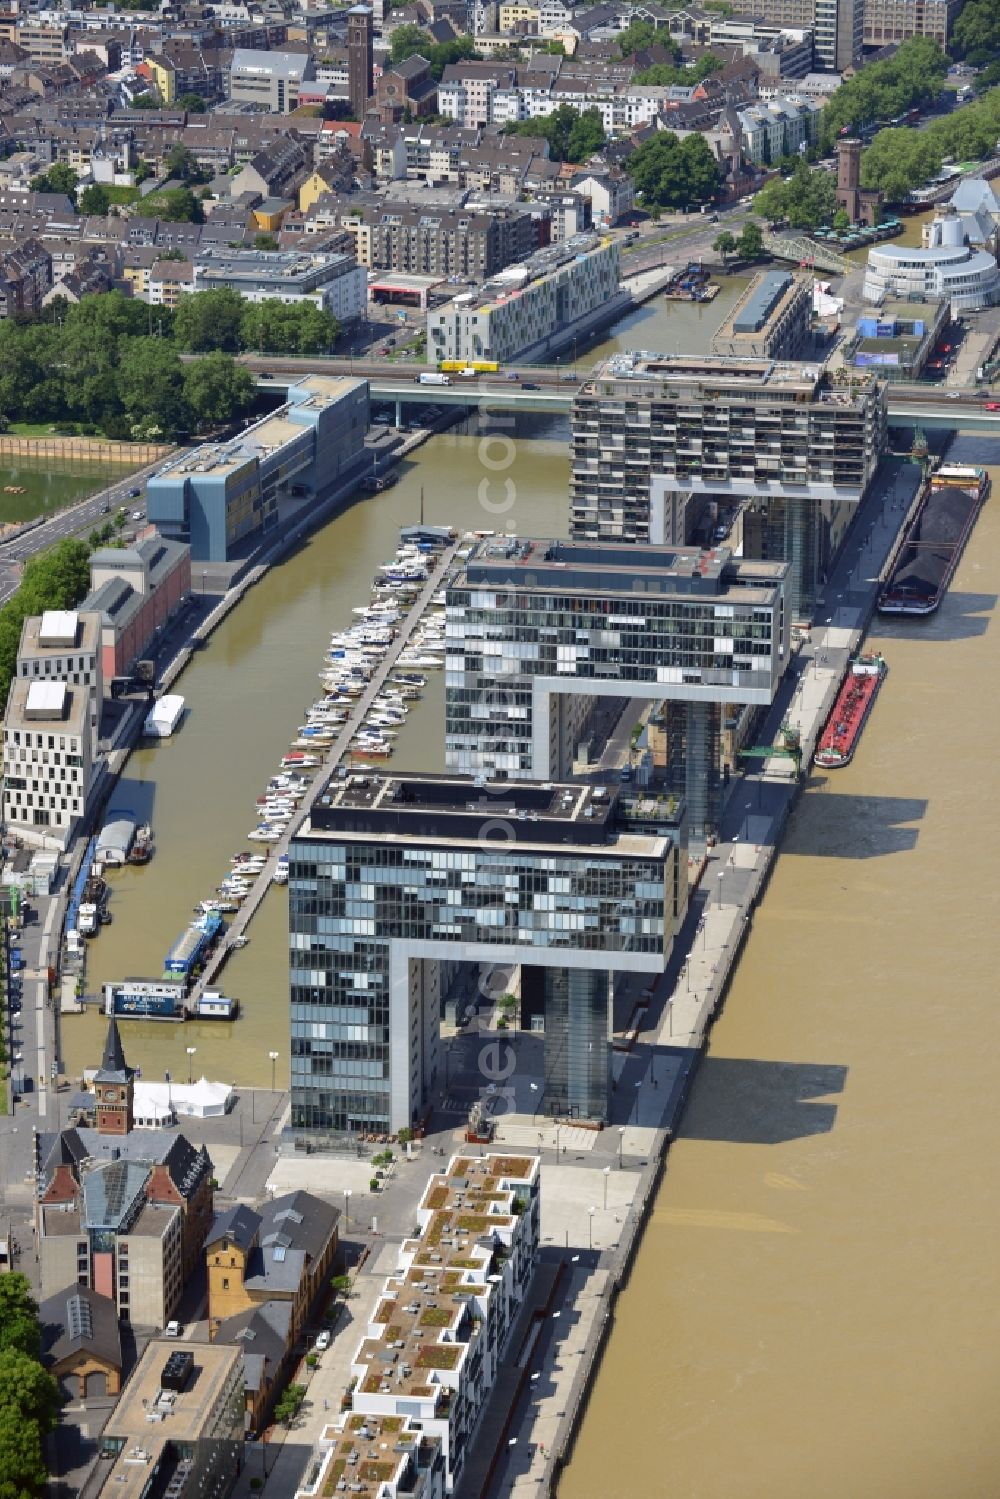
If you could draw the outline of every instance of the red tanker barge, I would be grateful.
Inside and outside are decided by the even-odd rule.
[[[878,653],[865,653],[857,656],[851,661],[830,715],[818,741],[813,763],[824,768],[840,768],[850,763],[869,713],[888,669],[884,658]]]

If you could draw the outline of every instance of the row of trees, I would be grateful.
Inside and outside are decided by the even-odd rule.
[[[601,113],[596,107],[581,112],[566,104],[561,104],[551,113],[522,121],[510,122],[505,126],[504,134],[543,138],[548,141],[550,158],[554,161],[576,163],[584,162],[603,147],[606,139]]]
[[[0,704],[5,708],[11,683],[16,671],[17,653],[24,619],[51,609],[60,610],[76,608],[90,589],[89,561],[90,549],[84,542],[66,538],[49,551],[34,556],[26,563],[20,587],[0,609]],[[28,1314],[17,1297],[11,1302],[8,1288],[18,1277],[3,1274],[0,1278],[0,1351],[11,1347],[9,1328],[15,1325],[18,1337],[27,1337],[26,1322]],[[4,1476],[3,1459],[0,1451],[0,1480]],[[0,1375],[0,1408],[3,1396],[2,1379]],[[4,1495],[0,1481],[0,1496]]]
[[[730,255],[738,256],[741,260],[752,261],[760,257],[763,251],[763,236],[761,228],[753,219],[747,220],[738,238],[728,230],[722,231],[713,243],[713,249],[720,254],[724,263]]]
[[[910,190],[921,185],[939,172],[946,156],[959,161],[983,159],[994,150],[1000,131],[1000,87],[947,115],[933,120],[923,130],[891,129],[879,131],[862,158],[862,182],[866,187],[880,188],[890,201],[901,201]]]
[[[829,150],[839,135],[846,132],[853,134],[878,121],[887,121],[900,117],[914,107],[924,108],[937,97],[948,72],[948,60],[936,43],[929,38],[918,36],[903,43],[890,59],[869,64],[837,89],[822,112],[821,139],[824,149]]]
[[[220,288],[193,294],[181,299],[173,318],[173,339],[179,349],[190,353],[251,351],[309,355],[327,352],[340,332],[337,320],[329,313],[309,303],[287,305],[275,300],[251,304],[230,288]]]
[[[65,323],[0,323],[0,410],[8,421],[53,422],[125,440],[169,437],[228,421],[249,411],[257,395],[253,375],[229,356],[218,353],[195,364],[182,365],[177,348],[167,339],[135,332],[93,312],[94,305],[108,299],[96,297],[68,310]],[[72,317],[85,308],[93,315]]]

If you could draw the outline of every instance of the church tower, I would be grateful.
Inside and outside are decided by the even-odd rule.
[[[134,1071],[126,1062],[116,1020],[111,1018],[101,1064],[94,1078],[94,1085],[97,1104],[96,1117],[97,1129],[100,1134],[125,1136],[133,1129]]]

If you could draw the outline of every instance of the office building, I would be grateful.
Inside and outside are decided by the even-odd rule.
[[[100,1455],[93,1492],[114,1499],[149,1499],[153,1496],[178,1499],[226,1499],[242,1472],[244,1423],[242,1352],[238,1347],[181,1340],[154,1339],[148,1343],[100,1437]]]
[[[812,277],[797,276],[785,271],[758,272],[712,338],[711,353],[722,356],[793,360],[803,357],[809,341],[812,312]]]
[[[368,6],[354,5],[347,14],[348,94],[352,114],[355,120],[364,120],[373,90],[373,12]]]
[[[436,360],[483,359],[504,363],[545,351],[552,336],[564,333],[619,297],[619,245],[583,234],[536,253],[521,264],[508,267],[477,293],[462,294],[442,309],[427,313],[428,357]]]
[[[744,550],[744,556],[791,562],[787,601],[793,620],[811,617],[822,570],[827,570],[855,506],[866,494],[886,445],[885,385],[872,378],[848,390],[835,387],[822,367],[757,359],[640,353],[613,356],[579,390],[574,405],[570,528],[575,539],[594,541],[641,541],[664,545],[681,545],[704,505],[713,499],[745,502],[768,520],[766,550]]]
[[[308,376],[289,387],[287,403],[227,443],[208,443],[165,464],[147,484],[147,510],[149,519],[165,537],[189,544],[193,559],[223,562],[245,553],[254,540],[278,524],[280,504],[291,496],[314,497],[340,481],[361,460],[368,421],[368,382],[344,377]]]
[[[417,1211],[418,1234],[401,1244],[397,1273],[388,1277],[352,1363],[351,1411],[367,1421],[412,1416],[430,1442],[439,1443],[444,1460],[444,1489],[449,1494],[460,1484],[466,1459],[521,1306],[530,1287],[538,1260],[540,1237],[540,1163],[536,1156],[452,1156],[446,1172],[431,1175]]]
[[[90,558],[91,591],[81,605],[82,611],[97,614],[100,620],[100,657],[104,683],[129,674],[137,660],[145,657],[157,634],[163,631],[189,598],[191,589],[190,547],[185,543],[170,541],[157,535],[138,541],[128,548],[99,548]]]
[[[810,30],[813,34],[815,65],[820,70],[839,73],[861,61],[864,41],[864,18],[865,0],[731,0],[731,10],[736,13],[754,17],[770,25],[790,30]]]
[[[237,291],[246,300],[253,302],[276,300],[288,305],[306,301],[330,313],[341,323],[349,322],[364,314],[367,300],[366,275],[351,254],[299,250],[279,252],[274,251],[206,249],[198,252],[194,267],[195,287],[198,291],[227,287]]]
[[[1000,303],[1000,268],[989,250],[972,248],[966,240],[962,217],[950,206],[931,223],[928,247],[921,248],[891,244],[875,245],[869,250],[862,290],[864,299],[877,305],[890,298],[923,302],[943,299],[948,302],[953,317]]]
[[[446,766],[453,771],[546,781],[572,774],[582,716],[573,705],[588,707],[598,696],[671,701],[676,732],[670,764],[670,787],[685,797],[690,830],[701,833],[716,822],[718,813],[720,720],[725,704],[765,709],[772,702],[788,660],[787,563],[736,561],[725,547],[712,552],[609,542],[597,543],[502,539],[481,542],[448,588],[446,616]]]
[[[610,1093],[609,988],[613,972],[662,972],[686,901],[687,866],[682,831],[636,835],[618,815],[618,791],[586,786],[475,781],[461,777],[350,775],[330,783],[291,842],[289,893],[291,1012],[291,1120],[293,1132],[341,1135],[393,1133],[422,1119],[441,1080],[439,964],[456,959],[488,967],[517,963],[544,969],[546,1102],[552,1111],[598,1120],[608,1117]]]
[[[230,99],[235,103],[248,104],[268,113],[287,114],[298,108],[299,94],[303,84],[313,79],[315,72],[309,52],[287,52],[249,48],[236,48],[233,54],[229,74]]]
[[[948,303],[941,301],[936,303],[882,303],[877,314],[858,319],[855,336],[845,346],[845,358],[856,370],[876,370],[879,377],[889,382],[911,382],[919,378],[950,323]]]
[[[926,36],[936,41],[943,51],[947,49],[950,41],[952,26],[963,8],[964,0],[864,0],[864,43],[866,47],[879,48],[899,44],[913,36]]]

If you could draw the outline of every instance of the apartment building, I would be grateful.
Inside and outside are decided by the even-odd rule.
[[[809,339],[812,313],[812,278],[784,271],[758,272],[711,339],[711,354],[733,357],[750,357],[783,360],[795,360],[804,357]]]
[[[104,689],[98,615],[88,610],[70,611],[46,611],[40,616],[30,616],[23,621],[17,656],[17,677],[29,681],[64,682],[75,688],[81,688],[88,701],[88,718],[91,759],[97,759],[101,709]]]
[[[588,706],[600,696],[672,701],[687,744],[704,743],[707,754],[685,761],[680,743],[672,760],[670,789],[685,796],[690,828],[699,832],[717,821],[720,711],[726,704],[765,709],[772,702],[788,661],[787,563],[735,560],[726,548],[703,554],[696,548],[506,539],[482,541],[448,588],[446,616],[445,763],[450,771],[542,780],[572,774],[580,722],[572,703]]]
[[[444,1461],[444,1490],[450,1494],[460,1482],[466,1460],[520,1307],[527,1294],[537,1264],[540,1239],[540,1163],[536,1157],[490,1156],[453,1156],[445,1172],[431,1175],[417,1211],[418,1234],[401,1245],[397,1272],[389,1278],[354,1357],[351,1411],[369,1422],[408,1417],[418,1422],[426,1439],[439,1444]]]
[[[531,350],[544,351],[553,335],[581,322],[619,296],[619,249],[616,243],[583,234],[536,253],[521,265],[511,267],[484,285],[478,294],[462,294],[444,308],[427,313],[428,356],[437,360],[486,359],[508,364]]]
[[[886,445],[885,385],[874,379],[841,391],[819,367],[757,359],[704,356],[630,354],[612,357],[580,390],[574,403],[570,533],[577,539],[647,541],[663,544],[682,543],[689,509],[712,497],[750,501],[749,510],[769,518],[756,543],[763,549],[743,554],[793,562],[788,602],[794,619],[810,617],[820,581],[855,505],[865,496]]]
[[[508,93],[516,88],[517,71],[510,65],[470,62],[446,65],[437,89],[438,111],[465,128],[475,128],[491,123],[500,116],[494,112],[494,95]]]
[[[4,794],[4,823],[26,841],[60,849],[68,848],[79,819],[85,814],[94,782],[94,767],[91,750],[90,695],[85,688],[67,686],[65,682],[16,679],[11,686],[3,728]]]
[[[36,316],[42,309],[45,296],[52,286],[52,259],[48,251],[38,238],[30,237],[8,250],[0,260],[0,319]]]
[[[430,1436],[411,1416],[365,1417],[346,1413],[336,1421],[325,1426],[317,1444],[315,1465],[310,1466],[308,1480],[295,1491],[295,1499],[323,1499],[338,1482],[369,1484],[378,1483],[378,1499],[445,1499],[445,1464],[440,1439]]]
[[[768,166],[784,157],[798,154],[801,149],[818,141],[822,108],[815,100],[777,97],[738,110],[737,115],[742,132],[742,144],[745,155],[756,164]]]
[[[678,830],[640,836],[619,825],[616,790],[508,781],[483,784],[480,777],[351,774],[330,782],[291,842],[289,889],[292,1129],[303,1135],[393,1133],[420,1120],[442,1081],[439,965],[458,960],[488,971],[511,962],[543,970],[546,1093],[539,1105],[593,1120],[607,1120],[611,1098],[609,985],[614,972],[661,973],[672,946],[678,899],[686,899],[686,858]],[[496,816],[519,824],[516,842],[489,837]]]
[[[368,268],[434,276],[443,279],[456,274],[470,281],[483,282],[513,263],[530,256],[536,246],[535,229],[530,213],[513,210],[477,212],[465,208],[435,210],[390,201],[357,210],[348,207],[340,222],[355,233],[359,263]]]

